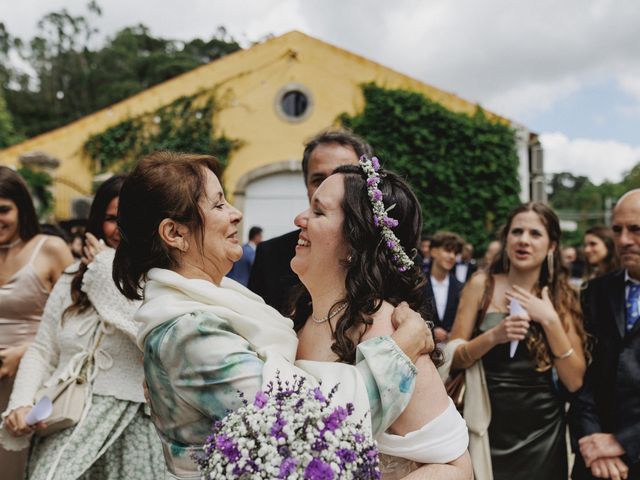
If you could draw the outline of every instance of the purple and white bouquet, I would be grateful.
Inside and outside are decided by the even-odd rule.
[[[198,461],[203,479],[290,479],[310,480],[357,479],[379,479],[378,452],[374,441],[362,424],[349,418],[353,412],[353,405],[331,406],[331,400],[338,387],[334,387],[326,397],[318,387],[311,388],[306,385],[304,378],[296,377],[293,382],[282,382],[278,376],[275,382],[270,382],[266,391],[258,391],[252,404],[243,399],[244,406],[214,424],[212,433],[203,447],[204,453]]]

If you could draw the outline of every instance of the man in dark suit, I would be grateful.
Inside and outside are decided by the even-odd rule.
[[[466,283],[477,270],[477,265],[475,259],[473,258],[474,248],[471,243],[465,243],[460,254],[460,258],[455,267],[455,275],[459,282]]]
[[[249,281],[249,288],[263,298],[265,302],[286,315],[295,287],[301,283],[290,267],[290,261],[294,257],[300,229],[275,238],[261,242],[258,246]],[[323,132],[311,139],[305,146],[302,162],[302,169],[309,200],[320,184],[339,166],[349,164],[357,164],[361,155],[372,155],[371,147],[358,137],[348,132],[339,130]]]
[[[431,239],[430,250],[431,266],[425,290],[426,303],[430,313],[430,317],[435,324],[434,333],[436,341],[441,342],[447,341],[454,321],[463,284],[455,278],[453,270],[456,265],[456,257],[461,252],[463,245],[463,239],[453,232],[437,232]]]
[[[613,478],[640,479],[640,323],[638,319],[640,312],[640,190],[633,190],[624,195],[617,204],[613,215],[612,228],[617,251],[624,269],[590,281],[582,295],[582,301],[586,327],[596,340],[592,362],[588,368],[583,386],[572,401],[570,423],[576,459],[572,479]]]

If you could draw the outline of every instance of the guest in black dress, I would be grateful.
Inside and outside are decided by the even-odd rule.
[[[467,368],[482,360],[491,407],[491,419],[488,432],[494,480],[568,479],[568,471],[565,435],[565,410],[561,390],[576,391],[581,387],[586,366],[585,353],[586,336],[583,329],[579,303],[560,266],[560,230],[558,216],[542,203],[523,204],[510,213],[501,237],[503,247],[493,262],[488,273],[477,273],[464,289],[451,337],[469,341],[457,346],[453,359],[453,370]],[[527,312],[510,316],[508,307],[515,298]],[[518,341],[514,357],[510,358],[510,341]],[[487,312],[480,319],[478,311]],[[465,403],[475,401],[465,397]]]

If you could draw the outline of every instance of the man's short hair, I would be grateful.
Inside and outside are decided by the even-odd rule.
[[[451,232],[445,231],[441,231],[434,234],[431,240],[430,249],[439,248],[443,248],[449,251],[453,251],[457,254],[461,253],[464,244],[464,240],[458,234]]]
[[[257,226],[254,226],[250,228],[248,236],[249,240],[252,240],[257,236],[262,234],[263,230],[262,228]]]
[[[302,167],[305,184],[307,184],[309,160],[314,149],[319,145],[332,144],[338,144],[345,147],[352,147],[359,159],[363,155],[370,157],[374,154],[370,145],[366,143],[363,139],[347,130],[341,129],[339,130],[330,130],[322,132],[310,139],[305,145],[302,162]]]

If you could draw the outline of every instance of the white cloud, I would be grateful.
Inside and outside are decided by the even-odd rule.
[[[617,182],[621,180],[624,174],[640,162],[640,147],[636,147],[616,141],[601,141],[586,139],[570,139],[562,133],[543,133],[540,138],[545,153],[545,169],[546,173],[570,172],[576,175],[588,176],[592,182],[598,184],[606,180]]]
[[[103,35],[111,35],[123,27],[143,23],[156,35],[184,40],[210,37],[220,25],[245,46],[269,34],[280,34],[297,29],[391,67],[432,85],[457,94],[516,121],[552,110],[558,102],[588,85],[613,83],[621,90],[638,100],[628,105],[610,105],[610,112],[603,112],[603,118],[617,117],[636,121],[640,116],[640,51],[637,32],[640,21],[640,0],[540,0],[534,3],[499,0],[428,0],[320,0],[245,0],[233,2],[218,0],[183,0],[180,5],[170,0],[100,0],[104,15],[97,23]],[[87,0],[22,0],[19,9],[10,1],[0,2],[0,18],[14,34],[27,38],[34,36],[36,21],[46,13],[65,7],[73,14],[84,14]]]

